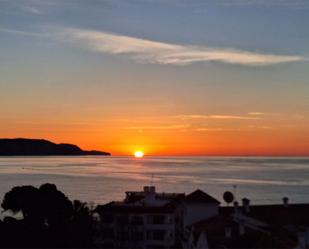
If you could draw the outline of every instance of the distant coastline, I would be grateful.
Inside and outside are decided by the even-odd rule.
[[[15,139],[0,139],[0,156],[76,156],[95,155],[108,156],[112,155],[108,152],[94,150],[88,151],[83,150],[76,145],[63,143],[57,144],[47,140],[41,139],[13,138]]]

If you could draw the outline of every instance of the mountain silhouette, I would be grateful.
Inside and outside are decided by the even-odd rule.
[[[72,156],[91,155],[101,155],[105,156],[107,155],[111,155],[110,153],[106,152],[91,150],[93,151],[85,151],[81,149],[77,146],[72,144],[66,144],[64,143],[56,144],[47,140],[41,139],[34,139],[18,138],[13,139],[0,139],[0,156],[57,156],[68,155]]]

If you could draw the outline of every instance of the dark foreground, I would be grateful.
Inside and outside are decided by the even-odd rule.
[[[46,183],[37,188],[32,186],[25,186],[15,187],[5,194],[1,206],[5,212],[5,217],[0,223],[0,248],[141,248],[145,249],[156,248],[185,248],[195,249],[208,248],[212,249],[219,248],[233,249],[242,248],[309,248],[309,204],[290,204],[288,198],[283,198],[283,204],[252,206],[249,199],[243,198],[241,205],[234,199],[234,195],[228,191],[224,193],[224,201],[231,206],[220,205],[220,202],[203,191],[198,189],[189,194],[181,193],[157,193],[154,186],[145,186],[142,191],[127,191],[123,201],[115,201],[96,206],[92,206],[78,200],[70,201],[54,184]]]

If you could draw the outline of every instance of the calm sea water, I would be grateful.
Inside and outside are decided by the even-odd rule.
[[[125,191],[142,189],[143,185],[149,185],[152,181],[158,191],[167,192],[184,192],[188,193],[198,188],[207,192],[222,201],[222,195],[224,191],[229,190],[234,191],[236,185],[236,195],[238,199],[245,197],[251,199],[253,204],[280,203],[283,196],[289,197],[291,202],[309,202],[309,158],[277,158],[233,157],[146,157],[142,159],[136,159],[128,157],[104,157],[89,156],[85,157],[0,157],[0,202],[2,201],[4,194],[14,186],[23,185],[39,185],[47,182],[54,183],[66,194],[72,199],[78,199],[89,202],[98,203],[105,203],[109,201],[123,199]]]

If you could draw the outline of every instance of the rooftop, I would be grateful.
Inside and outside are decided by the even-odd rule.
[[[127,191],[125,199],[122,201],[114,201],[107,204],[98,206],[96,211],[101,212],[135,213],[170,213],[174,211],[178,204],[184,201],[186,202],[193,203],[191,202],[204,203],[219,204],[220,202],[214,198],[207,194],[201,190],[197,190],[193,192],[186,196],[185,193],[157,193],[154,186],[145,186],[143,191]]]
[[[185,193],[163,193],[165,192],[159,193],[155,192],[154,194],[154,198],[157,200],[168,201],[174,201],[179,200],[185,197]],[[134,203],[139,202],[145,198],[146,194],[144,191],[127,191],[126,193],[126,197],[124,201],[126,203]]]
[[[198,222],[192,225],[193,229],[194,241],[196,243],[199,237],[203,232],[207,234],[208,244],[209,242],[209,248],[291,248],[295,247],[297,243],[297,239],[294,234],[280,226],[272,225],[263,230],[257,230],[247,227],[246,226],[245,234],[240,234],[239,229],[239,224],[233,220],[232,211],[230,214],[226,213],[222,213],[216,217]],[[226,229],[230,229],[230,237],[226,237]]]
[[[126,205],[122,202],[120,206],[119,203],[115,202],[110,202],[110,203],[103,205],[98,205],[95,211],[100,213],[101,212],[108,212],[125,213],[130,214],[128,213],[139,214],[143,214],[164,213],[173,213],[175,208],[173,205],[155,206],[132,205]]]
[[[220,202],[216,199],[209,195],[203,191],[199,189],[197,189],[197,190],[191,193],[185,197],[185,201],[188,202],[205,203],[220,204]]]
[[[245,215],[272,225],[289,226],[287,225],[301,226],[305,226],[309,225],[309,204],[289,204],[286,206],[282,204],[276,205],[251,205],[249,208],[249,212],[246,213],[243,209],[243,207],[239,207],[239,210],[243,212]],[[234,207],[220,207],[220,213],[230,213],[234,212]]]

